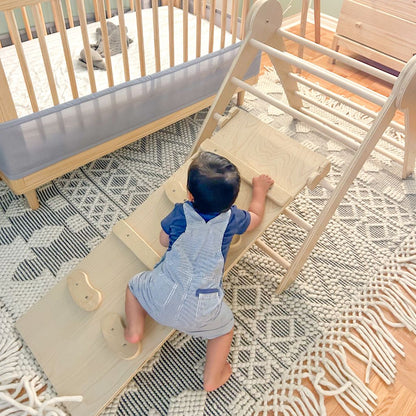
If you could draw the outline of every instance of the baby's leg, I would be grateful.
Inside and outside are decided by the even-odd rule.
[[[233,336],[233,328],[230,332],[220,337],[208,340],[207,346],[206,361],[204,373],[204,389],[207,391],[212,391],[223,385],[230,378],[232,371],[231,366],[227,361]]]
[[[126,326],[124,335],[126,340],[131,343],[136,343],[142,340],[144,331],[144,323],[147,313],[140,304],[136,298],[132,293],[128,286],[126,290],[125,306],[126,322]]]

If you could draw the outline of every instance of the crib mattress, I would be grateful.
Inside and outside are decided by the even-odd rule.
[[[14,46],[0,48],[0,59],[4,68],[14,100],[18,117],[32,113],[30,102],[17,54]],[[40,110],[52,107],[53,104],[43,63],[38,38],[23,43],[23,47],[28,64]],[[54,73],[60,103],[67,102],[73,99],[66,68],[64,54],[59,32],[46,36],[47,45]],[[67,29],[68,40],[70,47],[80,97],[91,93],[87,69],[77,60],[83,47],[81,27]],[[154,46],[152,9],[142,9],[146,71],[148,75],[156,72]],[[127,34],[133,41],[128,50],[131,79],[140,78],[140,69],[135,12],[127,12],[125,16],[125,23],[128,30]],[[169,39],[168,10],[167,6],[158,7],[159,21],[161,71],[170,67],[169,56]],[[174,7],[174,25],[175,53],[175,64],[183,62],[182,38],[183,24],[183,10]],[[195,15],[188,13],[188,60],[196,59],[196,28],[197,20]],[[111,57],[114,77],[114,86],[124,82],[123,58],[121,53]],[[208,54],[209,21],[201,20],[201,56]],[[95,70],[94,72],[98,91],[109,87],[106,70]],[[88,24],[88,31],[90,43],[96,43],[96,29],[100,27],[100,22],[96,22]],[[214,51],[220,49],[221,29],[214,25]],[[225,45],[231,45],[231,35],[226,32]],[[116,16],[107,20],[118,25],[118,17]]]

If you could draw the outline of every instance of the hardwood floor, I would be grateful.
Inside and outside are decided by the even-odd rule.
[[[372,415],[377,416],[416,416],[416,336],[405,329],[392,329],[391,332],[404,347],[406,357],[397,356],[397,372],[394,384],[387,386],[378,376],[373,373],[370,379],[369,387],[378,397],[377,407]],[[392,86],[387,83],[345,65],[338,63],[332,64],[329,59],[315,52],[305,49],[304,58],[328,69],[344,77],[367,87],[383,95],[388,96],[391,90]],[[347,414],[340,406],[333,396],[325,400],[328,416],[343,416]],[[378,112],[378,107],[348,92],[336,90],[336,92],[346,96],[356,102]],[[350,355],[348,362],[363,381],[365,371],[364,364]],[[322,28],[321,35],[321,44],[330,48],[332,42],[333,33]],[[306,36],[309,40],[314,40],[314,30],[313,25],[308,25]],[[297,54],[297,45],[288,41],[286,45],[289,52]],[[403,114],[398,112],[395,117],[396,121],[403,123]],[[262,60],[263,65],[272,65],[265,55]],[[300,27],[295,27],[290,30],[296,34],[300,33]],[[313,76],[302,73],[302,75],[313,80]],[[348,53],[348,51],[341,50],[342,53]],[[362,415],[358,411],[356,415]],[[334,88],[329,88],[334,91]]]

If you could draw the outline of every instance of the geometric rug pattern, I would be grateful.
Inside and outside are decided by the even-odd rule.
[[[284,272],[282,268],[256,247],[252,247],[224,279],[225,297],[234,313],[236,325],[230,356],[233,372],[231,379],[219,390],[207,394],[202,388],[202,376],[205,357],[205,341],[177,332],[145,366],[105,411],[104,415],[193,415],[244,415],[277,408],[265,406],[271,394],[300,364],[304,356],[332,330],[334,326],[368,287],[384,265],[413,232],[416,221],[416,186],[414,177],[401,181],[399,166],[382,156],[373,154],[360,172],[294,284],[283,294],[276,296],[274,292]],[[0,353],[5,339],[19,347],[22,342],[13,326],[16,320],[23,314],[106,237],[115,223],[130,214],[185,161],[207,112],[204,110],[150,136],[90,163],[47,184],[38,190],[41,206],[37,211],[31,211],[23,198],[13,195],[4,183],[0,183],[0,326]],[[352,152],[247,94],[243,108],[310,148],[326,155],[332,164],[328,180],[335,185],[352,156]],[[306,234],[283,215],[269,227],[261,238],[271,247],[287,258],[293,258]],[[40,397],[47,401],[56,394],[25,345],[16,352],[18,357],[9,376],[37,378],[37,384],[46,386]],[[312,224],[328,197],[328,191],[319,187],[313,191],[305,190],[290,208]],[[282,98],[282,90],[273,73],[266,73],[259,81],[260,89],[278,98]],[[362,115],[333,103],[338,109],[362,120]],[[398,133],[390,131],[391,136],[400,138]]]

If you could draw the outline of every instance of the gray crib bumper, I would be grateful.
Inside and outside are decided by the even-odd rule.
[[[239,48],[239,44],[234,44],[224,49],[155,74],[137,79],[39,112],[0,124],[0,171],[11,180],[19,179],[53,164],[145,125],[204,99],[217,93]],[[258,73],[260,61],[259,54],[244,78],[250,78]]]

